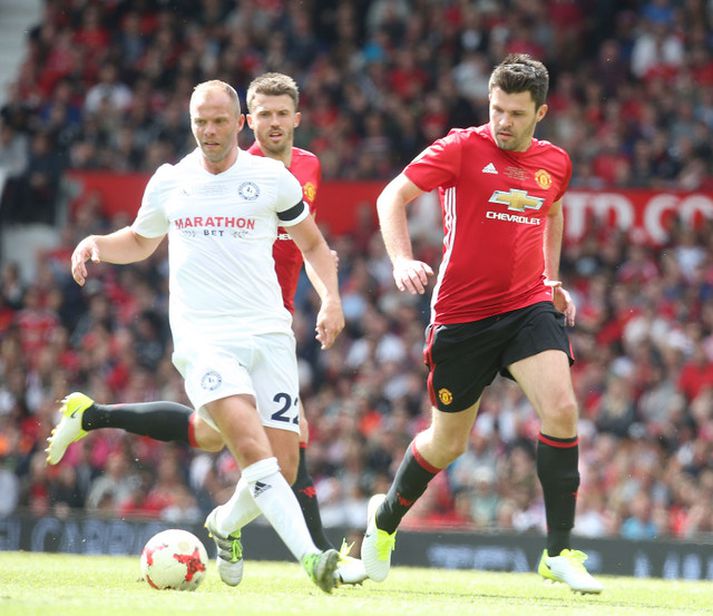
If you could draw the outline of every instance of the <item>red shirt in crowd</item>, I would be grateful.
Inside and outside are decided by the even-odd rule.
[[[703,388],[713,386],[713,363],[695,359],[684,364],[681,371],[678,382],[678,388],[687,398],[690,401],[694,400]]]
[[[454,129],[444,138],[437,140],[408,165],[404,174],[423,191],[439,188],[444,228],[443,256],[432,298],[432,323],[445,324],[470,322],[552,299],[551,290],[545,286],[543,242],[546,217],[551,205],[563,196],[571,176],[571,160],[566,152],[546,141],[534,139],[526,152],[503,151],[494,140],[488,125],[463,129]]]

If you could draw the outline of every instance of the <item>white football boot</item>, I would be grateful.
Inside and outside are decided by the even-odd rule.
[[[223,536],[216,529],[215,518],[216,508],[208,516],[205,523],[205,527],[208,531],[210,537],[215,541],[217,552],[217,568],[221,579],[226,585],[233,586],[239,585],[242,579],[244,564],[240,530],[234,532],[227,536]]]
[[[598,594],[602,592],[604,586],[592,576],[584,566],[587,556],[583,551],[565,549],[557,556],[549,556],[547,550],[544,550],[538,567],[538,573],[546,580],[567,584],[573,591],[585,594]]]
[[[367,514],[367,529],[361,546],[361,557],[367,576],[378,583],[386,579],[390,569],[391,559],[391,553],[395,547],[396,530],[390,534],[376,527],[375,515],[380,505],[386,498],[386,494],[376,494],[369,499]]]
[[[349,554],[353,544],[349,544],[343,539],[341,547],[339,551],[339,563],[336,571],[337,585],[360,585],[368,577],[363,563],[360,559],[352,557]]]

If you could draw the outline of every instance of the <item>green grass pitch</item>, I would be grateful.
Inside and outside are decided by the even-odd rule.
[[[296,563],[246,562],[245,577],[239,588],[229,588],[221,583],[213,562],[201,587],[196,592],[156,591],[139,579],[139,558],[11,552],[0,552],[0,613],[4,616],[130,616],[171,614],[257,616],[298,614],[340,616],[352,615],[371,616],[408,615],[441,616],[468,614],[506,616],[526,616],[572,614],[578,616],[603,616],[626,615],[656,616],[713,614],[713,582],[685,582],[602,576],[606,591],[600,596],[584,596],[573,593],[561,585],[546,584],[535,574],[500,573],[395,567],[386,581],[380,584],[367,581],[363,586],[337,588],[332,595],[326,595],[313,586]]]

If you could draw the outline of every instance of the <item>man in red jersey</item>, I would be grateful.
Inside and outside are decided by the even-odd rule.
[[[547,113],[548,72],[543,64],[525,55],[510,55],[494,69],[489,82],[489,124],[477,128],[455,129],[422,152],[379,195],[377,206],[381,228],[398,290],[423,294],[432,271],[430,265],[414,259],[407,227],[406,206],[422,193],[438,188],[441,198],[444,232],[443,255],[431,301],[431,321],[426,331],[425,362],[429,370],[427,386],[432,405],[432,423],[428,429],[418,434],[407,450],[388,493],[372,496],[361,555],[369,578],[381,582],[387,577],[397,528],[404,515],[425,490],[430,480],[465,451],[483,391],[499,373],[518,382],[542,421],[537,447],[537,473],[543,488],[548,530],[547,544],[537,569],[545,579],[567,583],[575,592],[600,593],[603,586],[589,574],[583,564],[587,555],[569,548],[578,486],[577,407],[570,374],[571,350],[564,324],[574,325],[575,305],[557,280],[563,227],[562,199],[570,179],[572,165],[566,152],[550,143],[534,139],[535,126]]]
[[[48,462],[53,465],[60,461],[70,443],[94,429],[113,427],[165,441],[179,441],[209,452],[219,452],[224,446],[222,436],[189,407],[169,401],[112,405],[98,404],[82,393],[76,392],[65,398],[61,409],[62,419],[49,438]],[[248,150],[251,154],[280,160],[299,181],[303,189],[303,197],[312,214],[316,214],[315,201],[321,177],[321,166],[318,158],[310,152],[293,146],[295,129],[300,122],[298,86],[291,77],[278,73],[267,73],[253,80],[247,90],[248,124],[255,134],[255,142]],[[308,440],[308,424],[301,411],[299,460],[294,460],[296,469],[282,468],[287,477],[297,475],[292,487],[299,502],[313,541],[322,551],[333,547],[323,529],[313,482],[306,468],[305,451]],[[280,227],[273,249],[275,267],[285,306],[290,313],[294,313],[294,297],[304,259],[301,252],[284,228]],[[210,529],[214,537],[224,538],[226,556],[234,560],[233,542],[240,542],[230,534],[239,527],[230,528],[237,520],[242,520],[237,503],[235,515],[218,520],[209,518],[214,527]],[[361,561],[343,554],[337,572],[339,582],[348,584],[361,583],[366,577]],[[307,266],[307,274],[314,286],[320,283]],[[222,567],[228,571],[230,563],[221,562]]]

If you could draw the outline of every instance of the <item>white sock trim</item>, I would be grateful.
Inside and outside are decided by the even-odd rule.
[[[277,459],[275,456],[260,460],[242,469],[242,477],[249,483],[253,483],[262,479],[264,479],[274,473],[280,473],[280,468]]]

